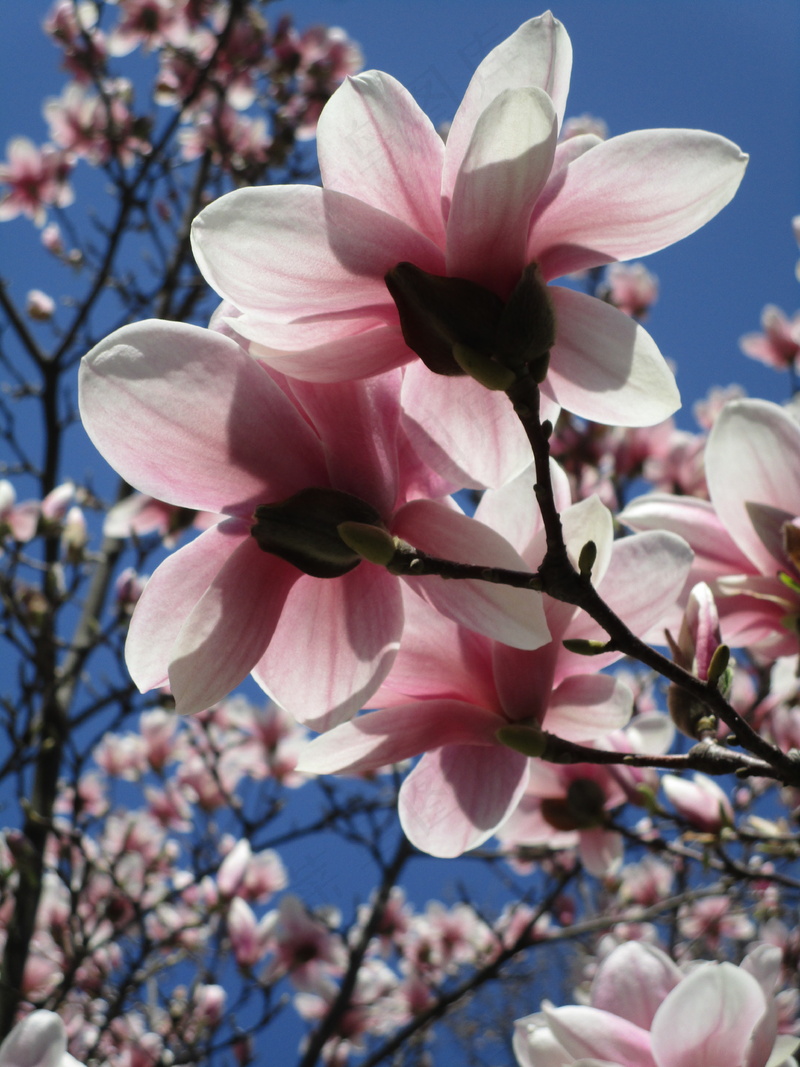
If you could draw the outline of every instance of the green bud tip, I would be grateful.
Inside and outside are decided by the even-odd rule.
[[[566,639],[562,641],[563,647],[575,654],[587,656],[593,656],[602,654],[609,650],[608,643],[596,640],[578,639]]]
[[[490,357],[467,345],[457,342],[452,346],[452,354],[455,361],[463,371],[488,389],[495,391],[506,391],[516,382],[516,374],[510,369],[494,361]]]
[[[344,521],[337,526],[337,531],[341,539],[350,549],[369,562],[382,566],[387,566],[395,556],[397,546],[394,538],[383,528],[365,523],[353,521]]]
[[[709,685],[716,686],[727,670],[730,662],[730,650],[728,646],[724,644],[720,644],[713,653],[710,661],[707,673],[707,681]]]
[[[542,756],[547,746],[547,735],[536,726],[517,723],[503,726],[496,731],[495,737],[498,742],[526,756],[534,758]]]
[[[585,578],[590,578],[597,556],[597,548],[595,542],[590,540],[584,544],[579,554],[578,567],[581,576]]]

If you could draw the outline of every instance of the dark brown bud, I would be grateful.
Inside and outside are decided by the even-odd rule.
[[[362,557],[342,541],[337,529],[340,524],[349,522],[364,523],[373,526],[382,526],[381,518],[375,509],[358,498],[344,492],[328,488],[306,488],[281,503],[260,505],[256,508],[251,533],[262,550],[280,557],[312,577],[325,578],[339,577],[351,570],[361,562]]]

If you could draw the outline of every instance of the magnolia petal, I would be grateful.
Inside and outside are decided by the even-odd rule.
[[[542,725],[544,729],[566,740],[582,743],[596,740],[629,723],[633,709],[633,695],[626,685],[611,676],[598,674],[577,674],[565,679],[553,693]]]
[[[631,318],[612,306],[585,294],[552,285],[549,290],[556,311],[557,337],[552,353],[547,382],[557,402],[568,411],[591,420],[618,426],[648,426],[662,421],[679,408],[680,399],[673,375],[650,335]]]
[[[513,588],[478,580],[445,580],[436,576],[404,579],[412,589],[448,617],[477,632],[517,648],[538,648],[549,639],[541,595],[531,590]],[[394,517],[391,532],[422,551],[431,555],[460,562],[500,567],[526,572],[528,567],[507,542],[488,527],[435,501],[415,500],[401,508]]]
[[[490,745],[494,743],[494,733],[502,721],[495,713],[458,700],[425,700],[367,713],[340,725],[316,738],[302,751],[297,768],[302,773],[328,774],[333,773],[368,773],[445,745]]]
[[[568,1006],[552,1009],[543,1005],[545,1015],[554,1035],[561,1045],[577,1059],[593,1057],[600,1060],[626,1067],[657,1067],[650,1050],[650,1033],[613,1013],[588,1007]],[[664,1066],[659,1060],[658,1067]]]
[[[657,129],[631,132],[600,143],[571,162],[557,195],[537,218],[528,247],[529,258],[538,261],[547,280],[614,261],[646,256],[691,234],[716,215],[732,199],[742,179],[748,158],[734,143],[718,135],[699,130]]]
[[[706,470],[710,495],[720,519],[740,549],[762,573],[770,575],[789,566],[786,558],[775,558],[757,533],[747,509],[747,503],[765,504],[800,516],[800,426],[778,405],[763,400],[740,400],[726,404],[715,423],[706,450]]]
[[[539,566],[544,556],[544,542],[541,512],[534,493],[536,477],[534,466],[529,466],[522,473],[502,487],[485,492],[478,505],[474,517],[503,536],[525,560],[532,571]],[[561,514],[572,505],[571,492],[567,475],[555,460],[550,459],[550,470],[556,508]]]
[[[619,515],[619,521],[637,531],[667,529],[680,536],[690,545],[695,554],[689,581],[691,586],[701,581],[710,581],[722,575],[754,573],[755,567],[732,539],[710,502],[686,496],[678,497],[667,494],[652,493],[631,501]]]
[[[525,254],[528,222],[538,195],[544,187],[552,165],[557,136],[557,121],[551,100],[542,89],[529,87],[504,91],[493,100],[479,117],[456,180],[447,227],[447,268],[450,276],[467,278],[492,290],[506,298],[514,288],[527,261]]]
[[[666,997],[683,978],[683,974],[674,962],[661,950],[643,941],[628,941],[617,947],[602,961],[592,983],[591,1002],[593,1007],[613,1013],[644,1029],[649,1031],[656,1012]]]
[[[300,381],[289,381],[288,387],[312,422],[325,447],[328,471],[331,483],[338,490],[349,493],[368,502],[382,515],[388,516],[396,505],[399,478],[398,461],[398,446],[401,376],[399,370],[364,380],[330,383],[323,388]]]
[[[234,550],[183,624],[171,653],[169,680],[178,713],[189,714],[203,710],[228,695],[253,669],[269,642],[281,617],[288,592],[301,576],[297,568],[277,557],[263,552],[252,537],[248,537]]]
[[[397,652],[403,627],[403,611],[399,581],[382,568],[363,562],[340,578],[317,579],[304,575],[286,595],[284,615],[272,641],[254,668],[254,677],[269,694],[301,722],[321,732],[351,718],[365,704],[388,674]]]
[[[183,625],[216,576],[236,549],[250,538],[248,526],[239,520],[233,519],[212,527],[163,561],[148,581],[135,608],[128,632],[125,651],[127,667],[135,684],[143,692],[167,684],[171,653]]]
[[[453,483],[468,488],[480,488],[503,485],[516,476],[530,464],[530,444],[505,394],[488,390],[470,377],[450,377],[433,374],[418,360],[408,365],[404,373],[402,392],[403,425],[413,447],[423,461]]]
[[[443,254],[432,242],[396,218],[346,194],[308,186],[277,186],[239,189],[219,198],[201,212],[192,225],[192,245],[199,268],[212,288],[241,310],[281,322],[352,312],[357,309],[385,309],[390,321],[395,321],[396,311],[384,282],[384,275],[400,261],[410,261],[430,273],[444,274]]]
[[[235,321],[243,336],[250,340],[249,349],[251,354],[274,369],[290,377],[317,383],[333,383],[348,379],[358,379],[384,373],[400,366],[414,358],[414,354],[406,345],[399,326],[385,324],[353,334],[327,341],[317,346],[291,351],[274,347],[272,326],[253,320],[248,316],[243,316]],[[283,328],[288,332],[292,331],[290,326]]]
[[[667,531],[649,531],[615,541],[611,561],[599,589],[600,595],[635,635],[644,639],[664,643],[664,628],[678,626],[683,613],[676,607],[691,569],[693,554],[683,539]],[[567,637],[606,641],[607,633],[584,613],[577,612],[571,621],[567,633]],[[593,659],[593,664],[599,669],[618,659],[618,654],[610,653]],[[577,662],[581,658],[567,653],[569,663],[581,670]]]
[[[622,864],[624,856],[624,845],[622,836],[616,832],[599,828],[580,831],[579,854],[583,865],[588,873],[598,878],[607,877],[618,872]]]
[[[449,745],[425,754],[401,786],[398,809],[401,825],[410,842],[422,851],[438,857],[451,858],[478,846],[491,837],[517,805],[524,791],[528,775],[528,758],[508,748],[470,745]]]
[[[696,968],[680,982],[656,1012],[651,1029],[652,1050],[660,1067],[696,1067],[700,1056],[705,1063],[718,1064],[742,1062],[742,1057],[753,1031],[767,1007],[763,992],[754,977],[731,963],[708,963]]]
[[[377,707],[405,703],[407,699],[428,700],[445,697],[462,701],[498,712],[500,707],[494,685],[492,667],[492,642],[487,638],[462,627],[436,610],[403,583],[402,587],[405,622],[401,646],[390,673],[374,701]]]
[[[524,23],[509,37],[496,46],[481,62],[473,75],[463,99],[454,117],[447,139],[442,186],[442,193],[446,202],[450,197],[465,154],[480,116],[494,98],[507,89],[535,86],[545,91],[553,102],[560,125],[565,110],[572,64],[572,46],[564,26],[549,12]]]
[[[577,567],[582,549],[590,541],[594,544],[597,553],[591,574],[593,584],[598,585],[602,580],[610,563],[614,546],[613,518],[609,510],[595,494],[570,506],[562,512],[561,518],[565,544],[573,565]]]
[[[405,87],[388,74],[372,70],[347,79],[336,91],[323,109],[317,128],[317,146],[320,171],[325,188],[347,193],[399,219],[440,245],[444,246],[444,231],[440,199],[441,174],[444,158],[444,143],[431,122]]]
[[[96,446],[122,477],[142,492],[173,504],[205,511],[249,514],[256,503],[283,499],[307,485],[327,484],[322,449],[305,420],[264,370],[230,339],[212,331],[185,324],[153,320],[123,327],[101,342],[82,360],[80,372],[80,409],[85,428]]]
[[[74,1065],[80,1066],[74,1058],[66,1052],[67,1034],[63,1020],[55,1013],[44,1009],[33,1011],[13,1027],[0,1046],[0,1064],[4,1067],[70,1067]]]

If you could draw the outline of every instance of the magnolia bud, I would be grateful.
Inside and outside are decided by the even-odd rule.
[[[456,342],[452,350],[453,357],[460,368],[486,388],[496,391],[506,391],[517,381],[514,372],[474,349]]]
[[[597,548],[594,541],[588,541],[583,546],[580,552],[578,562],[578,569],[582,577],[586,578],[590,578],[593,567],[597,557]]]
[[[486,359],[490,359],[497,327],[504,305],[496,294],[467,279],[437,276],[424,271],[410,263],[402,262],[385,275],[386,285],[397,307],[405,343],[418,355],[429,369],[436,373],[449,376],[460,376],[465,372],[453,356],[454,345],[459,344],[483,354]]]
[[[532,262],[524,270],[521,278],[504,307],[497,332],[494,350],[498,360],[507,366],[518,369],[526,365],[531,367],[544,364],[544,371],[538,381],[543,380],[546,373],[549,353],[555,342],[556,330],[555,312],[549,292],[537,263]]]
[[[364,559],[377,565],[384,566],[388,565],[396,554],[397,543],[393,537],[382,527],[360,522],[347,521],[338,525],[337,532],[344,543],[355,552]]]
[[[563,647],[575,654],[586,656],[593,656],[602,654],[609,650],[608,643],[604,641],[575,638],[562,640]]]
[[[328,488],[307,488],[280,503],[260,505],[256,509],[251,533],[262,550],[278,556],[312,577],[327,578],[338,577],[351,570],[361,562],[362,556],[347,545],[337,530],[341,524],[351,522],[380,526],[382,521],[376,510],[358,498],[344,492]]]
[[[513,723],[500,727],[495,733],[495,737],[498,742],[529,757],[540,757],[546,749],[548,735],[535,724]]]

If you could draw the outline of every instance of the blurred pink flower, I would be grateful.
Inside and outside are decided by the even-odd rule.
[[[745,354],[779,370],[784,370],[795,365],[797,358],[800,353],[800,311],[789,319],[781,309],[774,305],[769,305],[764,308],[761,318],[762,333],[752,333],[744,335],[740,340],[740,347]]]
[[[28,1015],[13,1028],[0,1046],[0,1067],[81,1067],[78,1061],[66,1051],[67,1041],[66,1029],[60,1017],[53,1012],[44,1010],[37,1010]]]
[[[8,163],[0,164],[0,183],[8,186],[10,190],[0,196],[0,221],[10,220],[23,213],[41,227],[45,224],[47,206],[67,207],[74,201],[74,194],[67,180],[72,167],[66,154],[49,144],[39,148],[27,138],[19,137],[9,141],[7,148]]]
[[[780,950],[765,946],[752,951],[740,967],[727,963],[698,963],[685,975],[665,953],[647,943],[632,941],[615,948],[602,962],[592,984],[590,1006],[554,1007],[545,1001],[540,1013],[516,1021],[513,1047],[520,1067],[566,1067],[572,1063],[617,1065],[628,1067],[764,1067],[786,1063],[797,1045],[797,1038],[778,1033],[774,994],[780,967]]]

